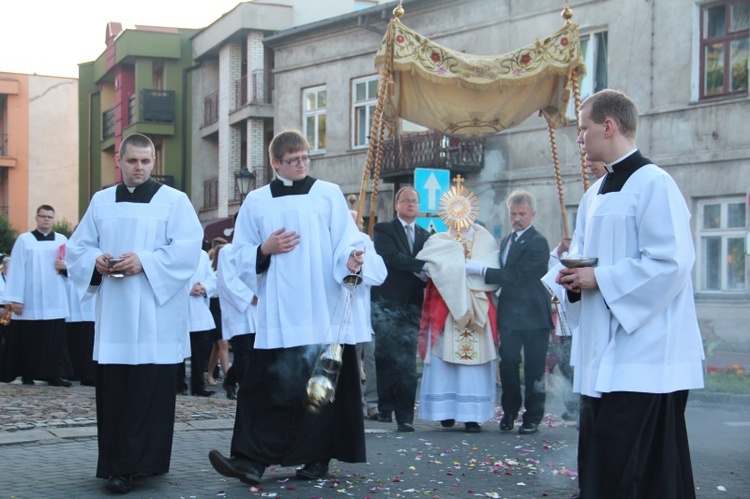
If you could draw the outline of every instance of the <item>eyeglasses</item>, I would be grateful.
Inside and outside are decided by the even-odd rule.
[[[402,199],[397,201],[398,203],[411,204],[419,204],[419,200],[417,199]]]
[[[298,157],[300,158],[288,159],[281,159],[281,162],[287,165],[294,166],[298,166],[302,163],[309,164],[310,160],[309,154],[308,156]]]
[[[47,219],[49,220],[54,219],[54,216],[46,215],[37,215],[38,218]]]

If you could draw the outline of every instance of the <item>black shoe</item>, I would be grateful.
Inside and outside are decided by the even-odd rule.
[[[132,491],[131,475],[117,475],[109,477],[106,487],[110,491],[123,494]]]
[[[227,399],[232,400],[236,400],[237,398],[236,387],[232,385],[229,385],[223,382],[222,386],[225,391],[226,391],[226,395]]]
[[[95,381],[82,381],[80,382],[81,386],[93,387],[97,386],[95,384]]]
[[[455,419],[448,419],[444,420],[441,420],[440,423],[443,428],[450,428],[454,426],[455,424]]]
[[[519,429],[519,434],[532,434],[538,432],[538,424],[534,423],[530,423],[524,422]]]
[[[504,415],[500,422],[499,427],[501,431],[505,432],[512,431],[514,427],[514,419]]]
[[[562,420],[571,422],[574,421],[578,421],[579,417],[579,416],[578,412],[574,412],[570,411],[572,412],[566,412],[561,415]]]
[[[296,478],[303,480],[315,480],[325,478],[328,473],[328,466],[329,460],[324,460],[306,464],[303,467],[296,470]]]
[[[398,424],[397,432],[415,432],[415,430],[414,426],[410,423],[401,423],[403,424]]]
[[[390,414],[384,413],[379,413],[377,417],[377,421],[385,423],[392,423],[393,421],[392,417]]]
[[[465,432],[470,433],[479,433],[481,432],[481,428],[479,424],[475,422],[466,422],[465,425]]]
[[[35,383],[33,379],[29,378],[22,378],[22,384],[25,385],[35,385]]]
[[[56,377],[49,380],[48,383],[49,386],[60,387],[71,387],[72,383],[60,377]]]
[[[263,465],[248,459],[234,458],[225,458],[218,450],[213,450],[209,452],[209,460],[216,471],[221,474],[228,477],[239,478],[242,482],[254,485],[259,484],[265,469]]]
[[[215,392],[210,390],[205,389],[201,389],[203,390],[191,392],[193,396],[205,397],[209,397],[215,394]]]

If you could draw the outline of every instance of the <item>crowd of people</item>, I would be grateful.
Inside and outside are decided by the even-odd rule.
[[[284,131],[273,137],[268,154],[277,178],[247,196],[235,218],[233,241],[216,238],[207,249],[201,247],[203,232],[186,194],[151,180],[155,149],[149,138],[135,133],[123,140],[116,158],[124,181],[96,194],[70,241],[51,230],[55,209],[43,204],[36,212],[37,229],[19,236],[10,257],[3,255],[2,285],[11,325],[3,327],[2,380],[67,387],[72,379],[96,387],[99,457],[96,473],[113,492],[129,492],[134,477],[169,471],[176,393],[211,396],[220,380],[226,397],[238,401],[229,455],[213,449],[207,457],[217,473],[257,485],[270,465],[299,466],[295,475],[304,481],[326,477],[330,461],[366,462],[364,419],[395,424],[398,432],[414,432],[414,414],[448,428],[461,421],[467,433],[480,433],[484,423],[500,415],[499,431],[535,434],[545,414],[546,374],[555,363],[567,382],[564,419],[579,423],[580,497],[695,497],[684,417],[688,390],[702,387],[702,350],[689,278],[694,256],[685,201],[670,176],[642,156],[635,143],[637,108],[628,95],[605,89],[582,102],[579,145],[597,182],[582,197],[574,234],[551,250],[546,238],[533,226],[537,202],[531,191],[515,190],[506,197],[509,231],[499,242],[477,221],[478,203],[460,180],[441,198],[440,213],[449,230],[432,235],[416,223],[420,198],[413,187],[403,186],[394,196],[395,219],[375,224],[372,241],[363,231],[358,213],[350,211],[338,186],[309,176],[309,144],[299,131]],[[570,255],[592,257],[595,263],[573,266],[560,264]],[[424,362],[418,402],[417,358]],[[191,375],[187,384],[183,360],[191,357]],[[502,387],[499,415],[496,410],[497,379]]]

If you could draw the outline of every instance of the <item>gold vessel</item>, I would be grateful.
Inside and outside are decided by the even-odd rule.
[[[12,309],[12,304],[8,303],[9,304],[5,304],[3,308],[0,308],[0,325],[7,326],[11,322],[13,307]]]

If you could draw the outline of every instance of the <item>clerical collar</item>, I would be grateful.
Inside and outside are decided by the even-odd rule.
[[[294,181],[287,179],[276,173],[276,178],[282,182],[284,186],[289,187],[293,185]]]
[[[150,178],[143,183],[133,188],[128,187],[123,183],[118,184],[116,188],[116,202],[149,203],[158,190],[164,185]]]
[[[612,171],[605,176],[599,190],[598,194],[605,194],[615,192],[620,192],[630,176],[643,166],[653,163],[647,158],[643,157],[638,149],[611,164],[610,167]]]
[[[308,176],[301,180],[292,181],[291,185],[287,185],[288,180],[278,176],[270,184],[271,193],[273,198],[289,195],[301,195],[308,194],[316,180],[315,178]]]
[[[37,229],[35,229],[35,230],[31,232],[37,241],[54,241],[55,239],[55,235],[54,231],[50,231],[49,233],[45,234],[41,232]]]

